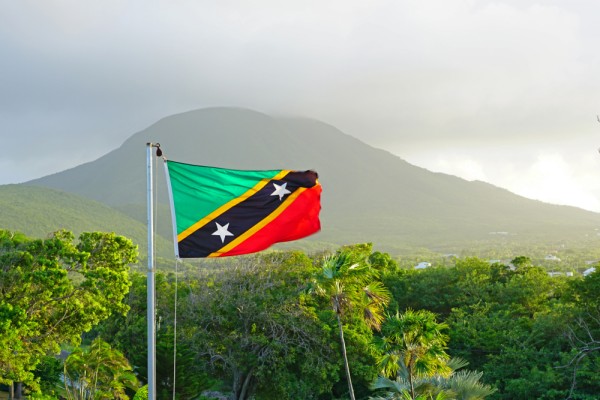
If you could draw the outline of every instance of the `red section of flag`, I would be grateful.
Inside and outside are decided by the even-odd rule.
[[[296,240],[314,234],[320,230],[320,219],[319,221],[321,186],[319,184],[301,193],[294,201],[294,202],[272,221],[246,240],[234,248],[227,252],[219,255],[221,257],[238,255],[261,251],[278,242],[282,242]]]

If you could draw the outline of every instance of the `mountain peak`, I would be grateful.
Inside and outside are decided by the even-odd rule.
[[[352,242],[379,241],[387,247],[406,245],[441,246],[461,240],[482,240],[491,232],[503,231],[512,232],[521,238],[541,236],[559,238],[566,233],[582,235],[600,224],[600,215],[570,207],[556,206],[526,199],[499,188],[479,182],[469,182],[453,176],[428,171],[410,164],[386,151],[374,148],[323,122],[301,117],[275,117],[251,110],[239,108],[215,107],[189,111],[164,118],[128,139],[121,147],[92,162],[29,183],[76,193],[118,207],[134,204],[145,208],[146,185],[145,148],[147,142],[159,142],[166,157],[180,162],[238,169],[313,169],[318,171],[323,188],[323,229],[316,239],[342,244]],[[158,187],[161,201],[166,202],[166,187],[163,174],[158,172]]]

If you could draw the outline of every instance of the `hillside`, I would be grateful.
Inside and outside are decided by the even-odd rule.
[[[55,231],[62,229],[73,231],[77,235],[83,232],[97,231],[112,232],[129,237],[138,245],[142,256],[146,254],[147,242],[147,232],[146,225],[102,203],[70,193],[63,192],[58,190],[32,186],[18,185],[1,185],[0,190],[0,229],[21,232],[33,238],[43,238]],[[168,256],[164,249],[172,248],[172,244],[163,238],[158,238],[161,255]]]
[[[72,169],[31,181],[28,185],[44,186],[78,194],[110,205],[145,223],[146,169],[146,142],[160,142],[166,157],[178,161],[230,168],[253,169],[284,168],[317,170],[324,189],[322,219],[323,231],[310,240],[340,244],[356,242],[371,241],[381,248],[393,252],[411,245],[450,250],[470,243],[491,240],[490,232],[502,232],[516,241],[574,241],[593,234],[600,225],[600,215],[572,207],[552,205],[520,197],[505,190],[482,182],[471,182],[449,175],[431,172],[410,164],[386,151],[374,148],[322,122],[299,118],[277,118],[249,110],[225,108],[213,108],[187,112],[165,118],[146,129],[133,135],[117,149],[94,161]],[[160,202],[159,231],[167,237],[170,233],[164,177],[160,160],[157,169],[157,190]]]

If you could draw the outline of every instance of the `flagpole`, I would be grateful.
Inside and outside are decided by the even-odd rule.
[[[148,400],[156,400],[156,380],[155,353],[156,349],[155,336],[155,285],[154,262],[154,235],[153,206],[153,179],[152,156],[152,148],[156,146],[152,143],[147,143],[147,199],[148,255],[147,288],[147,319],[148,351],[147,358]]]

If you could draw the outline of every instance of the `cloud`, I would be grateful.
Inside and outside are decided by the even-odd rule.
[[[511,187],[514,192],[523,196],[557,204],[572,205],[595,211],[600,212],[600,203],[597,197],[593,195],[590,189],[598,192],[600,187],[597,174],[592,173],[598,170],[598,162],[589,158],[581,160],[576,164],[568,163],[561,154],[555,153],[539,154],[534,162],[528,169],[521,171],[515,171],[515,174],[507,178],[511,183]]]
[[[491,183],[525,197],[555,204],[575,206],[600,213],[600,202],[597,195],[600,191],[600,155],[595,151],[582,151],[582,144],[564,144],[565,154],[555,149],[542,146],[522,146],[518,149],[508,146],[498,146],[493,153],[482,147],[475,149],[448,148],[443,154],[436,150],[424,151],[412,155],[408,160],[414,164],[420,165],[432,171],[448,173],[469,180],[479,180]]]

